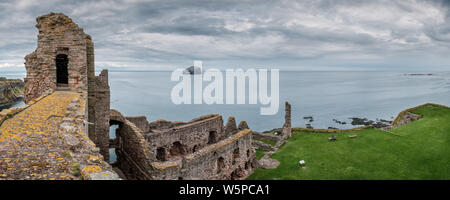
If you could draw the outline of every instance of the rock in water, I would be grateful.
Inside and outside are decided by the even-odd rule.
[[[310,121],[308,122],[313,122],[314,120],[312,116],[307,116],[303,117],[303,119]]]
[[[190,66],[192,67],[188,67],[184,72],[185,74],[189,74],[193,75],[196,74],[200,74],[202,73],[202,69],[198,67],[194,66]]]

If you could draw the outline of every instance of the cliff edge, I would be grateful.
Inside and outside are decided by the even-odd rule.
[[[12,79],[7,79],[3,77],[0,77],[0,107],[5,106],[7,106],[13,103],[18,99],[23,97],[24,86],[24,82],[22,80],[16,79],[10,80]]]

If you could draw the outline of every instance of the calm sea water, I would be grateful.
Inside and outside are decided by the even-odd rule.
[[[340,128],[352,128],[350,117],[364,117],[374,120],[378,118],[390,120],[404,109],[428,102],[450,105],[450,72],[432,72],[432,76],[410,76],[408,72],[281,72],[280,73],[280,106],[277,115],[263,116],[259,114],[261,105],[176,105],[172,103],[170,96],[171,89],[179,82],[170,82],[171,72],[110,72],[111,100],[111,108],[116,109],[128,116],[145,115],[151,121],[162,119],[173,121],[186,121],[199,116],[214,113],[224,115],[224,122],[230,116],[234,116],[237,121],[246,120],[251,128],[258,131],[268,130],[281,127],[284,121],[284,102],[289,101],[292,106],[292,126],[305,126],[308,122],[302,117],[311,116],[315,119],[311,124],[315,128],[326,128],[330,126]],[[5,76],[9,78],[23,78],[25,73],[11,73],[1,72],[0,76]],[[336,124],[333,119],[348,122],[345,125]],[[17,107],[24,103],[18,102]]]

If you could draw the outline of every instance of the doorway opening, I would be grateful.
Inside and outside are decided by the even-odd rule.
[[[68,87],[68,56],[64,54],[58,54],[56,57],[56,61],[57,75],[56,73],[57,85],[59,87]]]

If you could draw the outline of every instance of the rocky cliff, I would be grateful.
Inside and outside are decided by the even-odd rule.
[[[19,98],[23,97],[24,83],[23,81],[18,79],[12,80],[1,77],[0,78],[0,107],[5,106],[7,106],[13,103]]]

